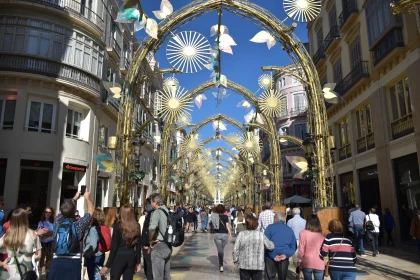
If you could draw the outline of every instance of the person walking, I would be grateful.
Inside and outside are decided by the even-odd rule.
[[[122,275],[123,280],[132,280],[134,273],[137,273],[141,268],[140,262],[141,258],[141,250],[140,227],[135,217],[133,208],[129,205],[125,205],[120,208],[117,224],[116,222],[113,226],[113,232],[110,253],[106,265],[101,270],[99,274],[102,276],[111,268],[111,280],[120,280]]]
[[[67,199],[60,205],[60,214],[57,215],[54,221],[53,248],[53,258],[49,275],[48,276],[48,280],[81,280],[81,260],[83,245],[83,239],[84,235],[89,228],[92,215],[94,211],[94,205],[90,198],[90,193],[86,191],[83,196],[87,204],[88,211],[82,217],[77,220],[75,219],[76,209],[76,202],[81,196],[80,192],[77,192],[73,199]],[[71,235],[70,245],[68,241]]]
[[[38,224],[38,233],[42,247],[41,252],[41,257],[39,261],[39,266],[38,270],[40,276],[42,273],[42,269],[45,265],[45,272],[47,280],[48,276],[51,265],[53,255],[52,250],[53,237],[54,229],[54,219],[55,215],[53,207],[46,207],[42,213],[41,219]]]
[[[305,229],[306,223],[306,221],[300,216],[301,214],[301,209],[297,207],[293,208],[292,212],[293,214],[293,218],[288,221],[287,224],[293,231],[295,235],[297,246],[298,249],[299,247],[299,235],[301,231]],[[297,255],[298,251],[297,249],[293,255],[293,264],[295,265],[296,269],[296,273],[299,275],[300,272],[298,263],[299,261]]]
[[[353,225],[353,229],[355,238],[355,249],[362,257],[366,257],[365,252],[363,236],[364,236],[364,229],[366,214],[362,211],[360,209],[359,205],[355,205],[356,210],[352,211],[349,218],[349,223]]]
[[[328,229],[331,233],[326,235],[321,248],[320,252],[320,256],[324,258],[328,256],[329,260],[328,270],[331,280],[352,280],[356,279],[356,275],[357,273],[355,265],[357,259],[355,251],[352,245],[352,240],[344,236],[344,232],[343,227],[340,221],[335,219],[330,221],[328,225]]]
[[[234,220],[234,230],[235,234],[239,234],[241,232],[245,230],[245,218],[242,212],[238,212],[237,216]]]
[[[262,273],[264,269],[264,248],[268,250],[274,250],[274,243],[267,238],[262,232],[256,230],[258,227],[258,220],[252,216],[247,216],[245,222],[246,230],[240,232],[236,239],[233,251],[233,262],[240,268],[240,280],[262,280]]]
[[[151,258],[152,264],[153,278],[157,280],[168,280],[171,278],[170,273],[170,260],[172,252],[172,246],[167,243],[166,244],[165,235],[167,229],[169,210],[164,206],[163,201],[162,195],[158,193],[155,193],[150,196],[151,205],[154,211],[151,217],[149,228],[149,252],[151,249]]]
[[[259,226],[258,225],[258,230],[263,231],[271,224],[273,224],[274,220],[274,214],[272,210],[271,209],[272,206],[270,202],[266,202],[263,207],[264,211],[260,213],[258,220]]]
[[[207,213],[204,207],[203,207],[200,212],[200,218],[202,229],[203,232],[207,232],[207,229],[208,217]]]
[[[417,217],[413,218],[410,228],[410,234],[416,242],[416,245],[419,252],[419,258],[420,256],[420,211],[418,208],[417,213]]]
[[[148,197],[146,200],[146,206],[145,211],[147,214],[142,228],[141,241],[143,257],[143,266],[145,275],[147,280],[153,280],[153,274],[151,257],[151,253],[149,249],[149,228],[150,224],[151,216],[154,210],[151,205],[150,199]],[[174,212],[177,213],[177,211]]]
[[[371,208],[369,213],[366,217],[366,231],[370,231],[370,232],[372,236],[372,243],[371,241],[372,247],[372,256],[375,257],[379,253],[378,250],[378,244],[380,223],[379,216],[374,213],[376,212],[375,208]],[[369,221],[373,223],[373,228],[370,228],[368,225]]]
[[[194,215],[192,206],[188,208],[188,213],[184,216],[184,220],[186,224],[185,231],[186,232],[192,231],[193,227]]]
[[[274,217],[274,223],[267,226],[264,233],[267,238],[274,243],[274,250],[270,251],[266,250],[265,253],[265,280],[275,280],[278,273],[278,280],[286,280],[289,262],[289,258],[293,255],[296,250],[296,240],[295,235],[292,229],[286,225],[286,218],[284,214],[277,212]]]
[[[105,218],[104,212],[100,209],[95,209],[92,216],[91,223],[90,227],[85,236],[84,257],[84,264],[86,268],[88,275],[89,280],[94,280],[96,267],[103,267],[105,259],[105,253],[99,250],[99,245],[101,241],[101,233],[101,226],[104,226]],[[106,229],[109,230],[109,228]]]
[[[27,212],[23,209],[20,208],[13,211],[10,220],[9,229],[0,240],[0,253],[7,253],[9,257],[9,262],[5,263],[1,262],[3,267],[1,271],[0,278],[1,280],[12,279],[21,279],[21,275],[34,270],[32,261],[32,257],[34,254],[36,260],[40,258],[41,254],[41,243],[35,232],[29,228],[29,224]]]
[[[393,217],[391,213],[389,208],[385,208],[385,215],[383,216],[384,220],[384,228],[387,234],[387,245],[390,246],[394,246],[395,244],[393,239],[392,232],[395,227],[395,222]]]
[[[324,236],[322,233],[322,228],[318,216],[312,213],[308,218],[306,222],[305,229],[300,232],[299,237],[299,247],[297,256],[301,261],[300,266],[305,280],[312,280],[312,274],[315,280],[322,280],[324,277],[325,262],[319,257],[319,250],[322,245],[324,240]]]
[[[223,265],[224,263],[224,248],[228,240],[232,240],[232,235],[229,220],[225,214],[224,216],[225,208],[222,204],[218,204],[215,208],[211,216],[211,224],[214,230],[214,241],[216,245],[218,253],[219,267],[219,271],[222,272],[224,271]]]

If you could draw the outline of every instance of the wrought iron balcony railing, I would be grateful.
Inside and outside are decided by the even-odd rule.
[[[108,38],[107,43],[107,47],[115,52],[115,53],[119,58],[121,55],[121,48],[119,44],[115,38],[111,36],[111,37]]]
[[[102,18],[88,7],[84,6],[80,1],[72,0],[17,0],[20,1],[35,3],[40,4],[58,9],[67,12],[71,15],[79,18],[82,20],[87,21],[94,24],[95,29],[100,32],[103,32],[104,28],[104,22]]]
[[[324,45],[321,45],[318,50],[313,57],[313,61],[316,66],[321,60],[321,59],[325,59],[326,58],[325,53],[325,49]]]
[[[401,28],[394,28],[393,30],[389,32],[389,34],[384,37],[375,47],[373,50],[373,60],[374,66],[375,66],[380,62],[389,54],[395,49],[399,47],[404,47],[404,43],[403,39],[402,30]]]
[[[363,152],[371,149],[375,147],[374,134],[373,132],[370,133],[358,139],[357,140],[357,147],[358,153],[362,153]]]
[[[335,89],[336,92],[343,96],[355,85],[362,79],[370,76],[368,64],[368,61],[361,61],[360,63],[356,65],[346,77],[338,83]]]
[[[330,31],[327,35],[324,40],[324,47],[325,51],[330,47],[334,40],[341,38],[340,36],[339,29],[338,25],[336,24],[334,25],[333,25]]]
[[[355,13],[358,13],[357,0],[348,0],[343,2],[347,2],[343,9],[342,13],[339,16],[339,21],[340,29],[343,28],[343,27],[351,15]]]
[[[348,145],[345,145],[339,148],[339,160],[343,160],[347,158],[350,158],[352,155],[351,148],[350,144],[346,144]]]
[[[295,107],[290,110],[290,116],[296,116],[301,115],[306,113],[307,107],[305,106],[298,106],[300,107]]]
[[[123,57],[121,57],[120,64],[120,69],[124,71],[128,70],[130,63],[131,62],[127,59],[129,58]]]
[[[32,73],[65,80],[90,89],[97,92],[98,96],[100,91],[100,80],[95,76],[75,67],[52,61],[28,56],[7,54],[0,54],[0,71],[8,71]]]
[[[412,114],[410,113],[396,120],[391,123],[392,133],[393,140],[397,139],[401,137],[405,136],[414,132]]]

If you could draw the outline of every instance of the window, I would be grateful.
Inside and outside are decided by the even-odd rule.
[[[302,110],[306,108],[306,98],[304,93],[303,92],[301,93],[297,93],[293,94],[294,105],[294,109],[302,109]]]
[[[317,32],[316,30],[317,42],[317,46],[319,50],[323,44],[323,39],[324,41],[323,35],[323,31],[322,26]]]
[[[14,27],[10,26],[6,26],[5,29],[4,33],[3,38],[2,50],[5,51],[12,51],[13,36],[14,32]]]
[[[370,103],[363,106],[363,107],[356,111],[356,119],[358,132],[357,137],[358,139],[367,135],[373,132],[372,122],[371,118],[371,114]]]
[[[360,38],[359,36],[349,45],[350,53],[351,65],[352,69],[356,69],[354,68],[359,65],[362,60],[361,53],[360,42]]]
[[[409,91],[408,78],[403,78],[405,79],[400,80],[389,89],[390,93],[391,118],[392,121],[395,121],[410,114],[411,114],[411,103]]]
[[[334,70],[333,74],[334,82],[339,83],[342,79],[342,68],[341,59],[339,59],[334,65]]]
[[[281,112],[285,114],[287,114],[288,109],[287,102],[287,97],[285,96],[283,96],[280,101],[281,101],[281,106],[282,110]]]
[[[340,147],[346,146],[346,145],[350,144],[349,137],[349,122],[348,118],[344,118],[339,124],[340,136]]]
[[[99,146],[107,148],[108,146],[108,138],[109,132],[108,134],[108,129],[105,125],[101,125],[99,132]]]
[[[4,100],[0,100],[0,127],[4,130],[12,130],[14,125],[14,118],[15,114],[16,100],[8,100],[2,99]]]
[[[329,20],[330,29],[331,29],[338,24],[337,23],[336,9],[335,4],[331,9],[328,14]]]
[[[66,136],[74,138],[80,138],[81,127],[81,123],[83,114],[80,112],[72,109],[68,109],[68,113],[66,127]]]
[[[306,138],[307,128],[307,124],[305,123],[301,123],[303,124],[298,124],[294,125],[295,136],[303,140],[304,139]]]
[[[55,117],[55,111],[56,109],[54,103],[48,103],[40,101],[29,101],[27,112],[27,116],[26,127],[27,131],[41,132],[44,133],[54,133]]]
[[[368,30],[369,41],[370,45],[374,44],[376,40],[380,37],[394,24],[400,19],[393,15],[390,6],[391,0],[372,0],[366,8],[366,18]]]

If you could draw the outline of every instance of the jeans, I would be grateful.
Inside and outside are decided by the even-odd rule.
[[[388,230],[389,229],[386,229],[387,235],[387,245],[389,245],[393,246],[395,244],[392,236],[392,229]]]
[[[314,277],[314,280],[323,280],[324,278],[324,270],[320,270],[309,268],[302,268],[303,276],[304,276],[304,280],[312,280],[312,273]]]
[[[329,271],[331,280],[355,280],[356,278],[357,273],[355,272],[337,271]]]
[[[207,221],[201,221],[202,230],[205,231],[207,227]]]
[[[378,250],[378,243],[379,233],[377,232],[372,232],[373,239],[372,242],[372,250],[373,254],[377,254]]]
[[[145,275],[147,280],[153,280],[153,274],[151,256],[151,252],[149,253],[148,249],[143,248],[143,246],[142,245],[143,261],[143,266]]]
[[[103,267],[105,258],[105,254],[101,254],[103,255],[86,258],[84,258],[84,264],[86,267],[87,272],[89,280],[94,280],[96,266],[99,266]]]
[[[276,272],[278,275],[278,279],[281,280],[286,280],[288,271],[289,260],[288,259],[282,260],[284,261],[277,262],[271,259],[265,259],[265,280],[276,280]]]
[[[364,254],[365,253],[363,236],[364,232],[364,230],[363,226],[354,226],[354,232],[356,241],[355,244],[355,251],[358,252],[359,250],[360,254]]]
[[[216,245],[218,253],[219,267],[223,266],[224,252],[224,248],[228,240],[228,234],[226,233],[215,233],[214,236],[214,241]]]
[[[172,252],[172,248],[170,248],[167,244],[163,242],[159,242],[153,246],[151,253],[152,268],[153,274],[153,278],[157,280],[169,280],[171,279],[170,274],[170,259]]]
[[[262,270],[252,270],[240,269],[240,280],[262,280]]]

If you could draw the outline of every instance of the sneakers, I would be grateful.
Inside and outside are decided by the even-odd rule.
[[[368,255],[364,254],[359,255],[362,257],[366,257]]]
[[[376,257],[377,254],[374,254],[371,256]]]
[[[224,270],[222,265],[220,268],[220,272],[223,272]]]

